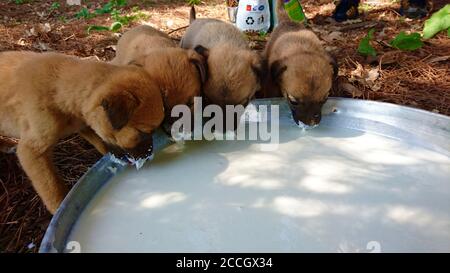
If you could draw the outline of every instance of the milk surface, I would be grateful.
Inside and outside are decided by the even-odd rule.
[[[69,241],[78,241],[82,252],[345,252],[450,251],[450,158],[445,155],[398,140],[354,130],[320,127],[304,132],[293,126],[280,127],[280,143],[278,151],[262,152],[259,143],[248,141],[187,142],[183,145],[172,145],[156,155],[154,160],[138,171],[131,167],[104,186],[87,207],[73,229]]]

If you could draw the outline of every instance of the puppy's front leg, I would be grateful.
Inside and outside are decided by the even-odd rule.
[[[50,213],[54,214],[67,193],[67,188],[58,177],[52,160],[52,146],[41,150],[28,142],[20,140],[17,150],[17,154],[20,162],[24,170],[30,179],[35,189],[43,201]]]
[[[101,138],[90,128],[83,129],[85,130],[80,131],[80,135],[92,145],[97,149],[97,151],[104,155],[109,152],[105,144]]]

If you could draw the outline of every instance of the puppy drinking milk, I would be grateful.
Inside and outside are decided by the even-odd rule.
[[[209,103],[220,105],[222,108],[226,105],[236,105],[240,104],[245,106],[252,99],[256,92],[260,90],[263,67],[261,57],[255,52],[249,49],[248,44],[242,33],[234,26],[228,23],[215,19],[196,19],[195,10],[192,6],[190,16],[190,24],[181,42],[181,47],[185,48],[198,49],[207,57],[208,69],[208,77],[204,87],[204,92],[203,97]]]
[[[269,80],[266,86],[267,91],[265,95],[269,97],[282,95],[288,100],[294,119],[297,124],[301,123],[311,126],[319,124],[321,117],[321,108],[327,99],[334,80],[337,76],[337,66],[335,61],[322,47],[318,38],[312,31],[306,30],[302,24],[291,21],[286,13],[283,0],[277,0],[277,13],[279,24],[274,30],[268,43],[265,50],[265,55],[267,59],[270,72]]]
[[[152,27],[146,25],[142,25],[125,32],[118,42],[116,50],[116,56],[111,63],[120,65],[133,64],[143,67],[151,76],[154,81],[160,88],[163,92],[164,105],[166,112],[166,121],[170,124],[174,122],[170,115],[173,107],[177,105],[184,105],[193,106],[194,97],[201,95],[202,84],[206,81],[207,69],[205,58],[194,50],[187,50],[178,47],[168,35]]]
[[[94,61],[81,60],[77,58],[54,53],[10,52],[1,52],[0,57],[0,135],[19,139],[17,153],[20,163],[49,211],[55,213],[67,190],[57,174],[52,161],[52,149],[59,139],[74,133],[79,133],[91,143],[102,153],[111,151],[120,156],[126,155],[136,159],[150,156],[152,148],[152,132],[159,127],[164,117],[163,102],[159,88],[142,68],[131,66],[120,66]]]

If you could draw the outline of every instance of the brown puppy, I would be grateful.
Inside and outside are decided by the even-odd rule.
[[[302,24],[291,21],[288,16],[283,6],[284,0],[277,0],[277,14],[279,22],[278,26],[274,29],[270,40],[266,46],[265,53],[270,71],[270,76],[266,88],[266,97],[283,95],[288,100],[296,123],[302,122],[307,125],[315,125],[319,123],[321,119],[321,110],[322,106],[327,100],[333,82],[337,75],[337,67],[335,61],[330,56],[322,47],[318,38],[313,32],[305,29]]]
[[[201,92],[202,84],[206,79],[207,70],[205,58],[201,55],[193,50],[179,49],[168,35],[150,26],[142,25],[125,32],[118,42],[116,52],[116,56],[111,63],[123,65],[130,64],[141,66],[149,73],[154,81],[163,92],[164,105],[166,110],[166,119],[170,124],[174,121],[170,116],[172,108],[177,105],[184,105],[193,106],[194,96],[200,96]]]
[[[156,48],[172,48],[177,47],[176,43],[166,34],[148,25],[142,25],[133,28],[124,33],[119,40],[116,49],[116,56],[111,62],[115,64],[126,64],[142,58],[149,53],[150,53]]]
[[[105,153],[110,149],[119,155],[126,154],[139,158],[149,155],[152,145],[152,133],[161,123],[164,117],[163,103],[158,86],[152,82],[147,73],[141,68],[130,66],[122,67],[95,61],[80,60],[76,58],[54,53],[43,54],[28,52],[2,52],[0,56],[0,135],[19,139],[17,154],[22,166],[32,182],[34,187],[51,213],[55,212],[66,193],[66,188],[57,176],[52,160],[52,149],[59,139],[74,133],[79,133],[95,146],[100,152]]]
[[[241,104],[245,106],[252,99],[256,92],[260,90],[263,67],[261,57],[255,52],[250,50],[247,42],[243,35],[237,28],[232,25],[216,19],[196,19],[194,6],[191,9],[190,24],[181,42],[181,47],[194,49],[196,48],[203,51],[203,55],[207,56],[208,70],[208,78],[204,86],[204,96],[208,103],[216,104],[221,106]]]

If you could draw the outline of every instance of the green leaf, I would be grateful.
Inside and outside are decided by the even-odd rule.
[[[115,23],[112,23],[109,29],[111,31],[116,32],[120,30],[123,26],[122,23],[118,22],[113,22]]]
[[[112,10],[114,5],[112,2],[109,2],[102,7],[102,8],[94,10],[96,11],[94,12],[98,15],[106,14],[111,13]]]
[[[123,7],[127,5],[127,1],[125,0],[115,0],[111,2],[114,2],[114,5],[118,7]]]
[[[60,8],[61,6],[59,2],[55,2],[51,4],[53,5],[50,6],[50,10],[56,10]]]
[[[429,39],[436,35],[438,33],[443,30],[449,29],[450,27],[450,4],[448,4],[441,9],[433,14],[429,19],[425,21],[425,23],[423,31],[423,35],[424,39]]]
[[[418,33],[413,33],[409,34],[409,35],[402,31],[402,32],[395,37],[390,43],[393,47],[401,50],[412,51],[422,47],[423,45],[420,34]]]
[[[448,37],[450,37],[450,27],[447,31]]]
[[[358,47],[358,51],[361,55],[368,56],[376,56],[376,50],[371,46],[370,42],[373,38],[373,35],[375,31],[375,29],[371,29],[368,33],[360,42]]]
[[[111,29],[109,28],[104,26],[92,25],[88,27],[87,32],[89,35],[91,32],[92,31],[107,31]]]
[[[199,5],[201,2],[201,0],[187,0],[188,5],[192,6],[197,5]]]
[[[79,19],[81,18],[88,19],[94,17],[94,16],[88,9],[84,7],[85,8],[82,8],[79,12],[75,14],[75,17]]]

